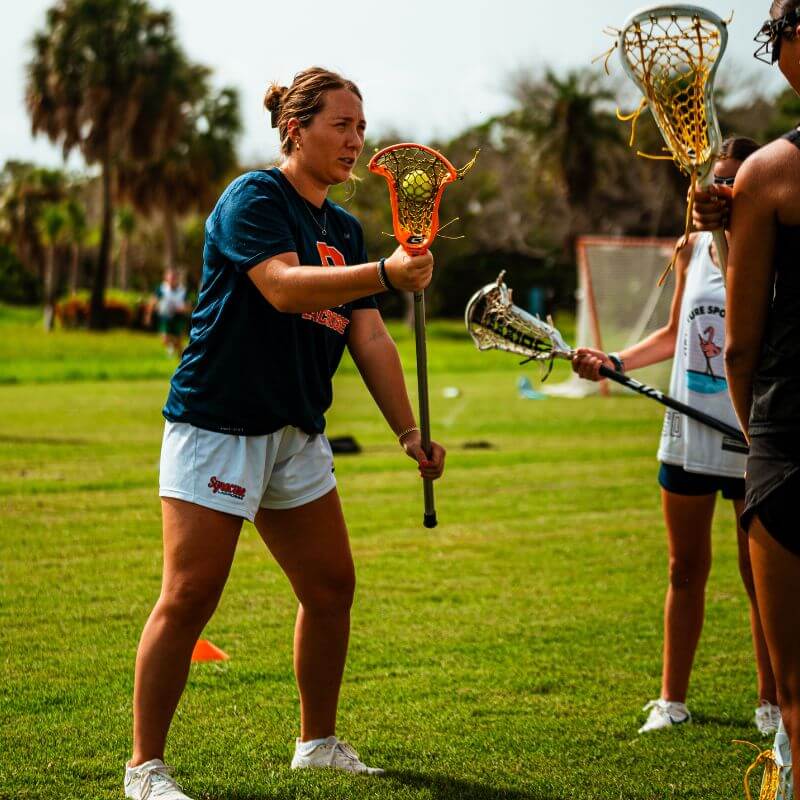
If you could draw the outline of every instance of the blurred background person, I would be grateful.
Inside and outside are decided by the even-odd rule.
[[[152,324],[152,316],[155,311],[157,329],[161,335],[165,347],[169,356],[180,356],[183,349],[183,337],[186,331],[188,314],[190,309],[187,299],[187,292],[182,275],[177,269],[169,268],[164,271],[163,281],[155,291],[148,305],[145,316],[145,325],[149,328]]]

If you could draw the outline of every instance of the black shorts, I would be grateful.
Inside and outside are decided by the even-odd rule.
[[[670,493],[687,496],[698,496],[714,494],[721,490],[723,498],[733,500],[742,500],[745,496],[745,480],[741,478],[736,478],[689,472],[679,466],[661,463],[658,476],[658,480],[661,487]]]
[[[160,333],[173,336],[182,336],[186,328],[186,316],[182,314],[175,314],[173,315],[159,315],[157,326]]]
[[[767,532],[784,547],[795,554],[800,555],[800,531],[795,503],[800,496],[800,432],[752,435],[747,463],[745,509],[741,518],[741,524],[744,530],[748,530],[751,521],[756,514]]]

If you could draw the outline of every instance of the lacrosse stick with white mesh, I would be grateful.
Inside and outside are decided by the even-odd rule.
[[[545,379],[552,368],[554,358],[573,360],[576,351],[569,347],[551,321],[546,322],[514,305],[511,300],[511,292],[504,282],[505,272],[501,272],[495,283],[488,284],[473,295],[466,307],[465,320],[467,330],[479,350],[498,350],[510,352],[524,357],[526,362],[535,361],[547,364]],[[599,370],[601,375],[629,389],[652,399],[726,435],[738,449],[746,447],[746,440],[738,429],[670,397],[656,389],[641,383],[619,372],[602,365]]]
[[[402,143],[385,148],[374,155],[368,165],[370,171],[385,177],[389,188],[395,238],[411,256],[421,254],[428,250],[439,228],[438,209],[445,186],[462,177],[473,166],[476,156],[459,171],[444,156],[430,148],[415,143]],[[415,292],[414,297],[414,317],[421,441],[424,450],[429,457],[431,441],[428,390],[424,292]],[[432,481],[426,478],[423,482],[425,512],[423,520],[425,527],[431,528],[437,525]]]
[[[645,108],[649,109],[663,137],[672,159],[691,180],[685,234],[660,282],[662,283],[691,231],[691,217],[696,185],[705,187],[713,183],[713,164],[720,151],[722,139],[713,97],[714,78],[728,41],[727,23],[709,10],[693,5],[658,5],[637,11],[627,20],[619,34],[617,42],[624,70],[644,96],[638,112],[622,119],[635,121]],[[714,239],[724,278],[728,251],[724,231],[714,231]],[[635,126],[632,130],[632,141],[635,135]]]

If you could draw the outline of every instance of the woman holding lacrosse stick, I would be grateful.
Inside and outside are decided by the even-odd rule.
[[[744,511],[744,456],[741,446],[717,432],[674,411],[667,410],[658,453],[662,504],[669,542],[669,576],[664,615],[664,656],[660,697],[644,706],[650,713],[640,733],[668,728],[691,719],[686,703],[690,674],[703,623],[705,590],[711,563],[711,528],[717,493],[732,501],[737,517]],[[693,234],[677,260],[675,287],[668,324],[617,355],[584,348],[579,349],[572,365],[581,377],[599,381],[599,367],[604,364],[619,371],[636,369],[674,357],[669,395],[735,426],[736,420],[728,392],[723,367],[725,296],[723,277],[716,262],[711,233]],[[760,704],[755,713],[755,723],[763,735],[775,732],[779,718],[774,680],[755,603],[746,533],[737,525],[740,573],[751,602],[751,626],[756,658]],[[713,169],[716,185],[731,185],[739,167],[759,146],[750,139],[738,138],[727,140]]]
[[[362,763],[354,749],[335,736],[337,704],[346,656],[355,577],[347,531],[337,493],[324,416],[332,400],[331,380],[346,345],[383,415],[424,478],[435,479],[442,475],[445,452],[434,442],[429,457],[423,451],[396,350],[378,311],[374,295],[391,287],[420,292],[431,280],[433,256],[409,257],[401,247],[380,262],[368,262],[361,227],[351,215],[325,198],[330,187],[348,180],[364,145],[365,123],[360,92],[353,82],[318,67],[297,74],[290,88],[271,85],[264,102],[279,132],[283,157],[279,167],[240,175],[223,193],[206,223],[202,288],[192,319],[190,341],[172,381],[166,407],[160,478],[163,520],[164,561],[162,591],[142,633],[137,656],[134,695],[134,754],[125,771],[126,797],[187,800],[162,760],[169,726],[187,679],[193,647],[215,609],[228,576],[244,518],[250,520],[285,573],[299,601],[294,640],[294,666],[302,707],[292,768],[330,767],[366,774],[383,773]]]
[[[791,759],[787,759],[778,735],[774,749],[783,781],[790,761],[796,787],[800,787],[800,614],[800,533],[796,502],[800,489],[800,273],[797,266],[800,253],[800,129],[795,129],[763,148],[738,175],[733,190],[730,219],[731,249],[728,266],[728,311],[725,360],[734,408],[750,443],[746,480],[746,508],[741,522],[749,534],[749,545],[759,611],[778,688],[783,722],[791,744]],[[756,40],[760,45],[755,57],[778,66],[793,89],[800,94],[800,0],[775,0]],[[699,227],[716,226],[727,220],[727,202],[718,202],[712,193],[703,193],[694,216]],[[779,791],[782,800],[788,800],[789,791],[784,784]]]

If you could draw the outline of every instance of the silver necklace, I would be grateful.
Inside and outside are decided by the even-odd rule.
[[[321,234],[323,237],[327,236],[327,208],[323,213],[323,217],[322,224],[320,224],[312,210],[311,206],[305,198],[300,193],[295,186],[293,181],[289,177],[283,169],[280,169],[283,175],[301,199],[309,215],[312,219],[314,223],[320,230]]]
[[[322,223],[320,223],[311,209],[311,207],[307,200],[301,195],[301,197],[308,212],[315,224],[320,230],[321,234],[323,237],[327,236],[327,209],[323,211]]]

